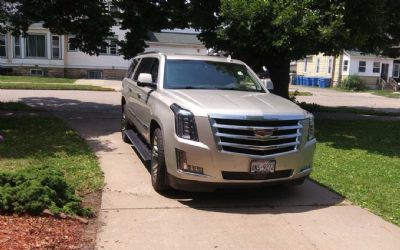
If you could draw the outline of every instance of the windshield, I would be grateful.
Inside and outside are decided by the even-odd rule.
[[[166,61],[164,83],[164,88],[169,89],[215,89],[232,90],[258,92],[265,92],[261,86],[247,70],[246,66],[240,64],[230,63],[195,60],[170,60],[172,59]]]

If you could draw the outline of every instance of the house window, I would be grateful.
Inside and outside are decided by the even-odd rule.
[[[307,72],[307,65],[308,61],[306,57],[304,60],[304,72]]]
[[[98,70],[90,70],[88,71],[87,72],[87,78],[90,79],[102,79],[102,71]]]
[[[72,40],[75,38],[71,36],[69,36],[68,39],[68,51],[71,52],[76,52],[77,50],[77,48],[72,45]]]
[[[60,52],[61,44],[60,46],[61,39],[60,41],[60,36],[54,36],[53,34],[52,39],[52,58],[55,59],[60,59],[61,57]]]
[[[316,73],[319,73],[320,69],[320,58],[317,59],[316,68]]]
[[[349,61],[348,60],[344,60],[343,67],[343,71],[346,72],[348,71]]]
[[[366,61],[359,61],[359,67],[358,72],[366,72]]]
[[[6,57],[6,35],[2,34],[0,34],[0,57]]]
[[[380,62],[374,62],[373,65],[373,73],[380,73],[380,69],[381,65]]]
[[[26,42],[26,56],[29,57],[38,57],[45,58],[46,56],[46,35],[28,35],[25,40]]]
[[[111,40],[105,40],[106,44],[102,46],[100,50],[100,54],[107,55],[118,55],[118,40],[114,39],[109,39]]]
[[[328,73],[331,74],[332,72],[332,65],[333,61],[332,58],[329,58],[328,61]]]
[[[21,41],[20,36],[15,36],[13,37],[14,43],[14,57],[17,58],[21,57]]]
[[[110,40],[110,45],[109,47],[111,56],[112,55],[117,55],[118,53],[118,47],[117,42],[118,44],[117,40]]]
[[[400,64],[394,64],[393,71],[393,77],[396,78],[400,78]]]
[[[33,76],[35,76],[40,77],[44,75],[44,73],[42,69],[31,69],[30,71],[30,75]]]

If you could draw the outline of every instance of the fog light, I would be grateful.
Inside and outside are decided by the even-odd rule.
[[[201,167],[190,165],[187,164],[186,152],[178,149],[176,149],[176,155],[177,165],[177,169],[183,172],[188,173],[203,175],[204,175],[204,172],[202,167]]]

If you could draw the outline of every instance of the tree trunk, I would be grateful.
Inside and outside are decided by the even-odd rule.
[[[290,60],[284,60],[280,59],[282,60],[277,60],[267,63],[267,68],[270,74],[274,87],[273,93],[278,95],[287,99],[289,99],[289,95],[290,69]]]

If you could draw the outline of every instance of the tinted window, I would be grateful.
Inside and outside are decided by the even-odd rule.
[[[164,88],[175,89],[218,89],[263,92],[265,92],[261,86],[249,72],[245,66],[240,64],[194,60],[167,60],[166,64]]]
[[[143,58],[140,63],[136,71],[134,76],[134,80],[137,81],[138,78],[140,73],[145,73],[152,74],[153,82],[157,82],[158,78],[158,73],[159,63],[158,59],[154,58]]]

